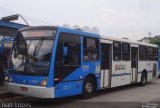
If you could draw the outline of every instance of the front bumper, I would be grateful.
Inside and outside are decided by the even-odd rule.
[[[43,87],[33,86],[29,85],[25,85],[12,83],[8,83],[8,90],[9,92],[18,94],[28,96],[42,98],[54,98],[55,97],[54,94],[54,87],[49,88]],[[26,88],[28,89],[24,91],[20,89],[22,88],[21,87]]]

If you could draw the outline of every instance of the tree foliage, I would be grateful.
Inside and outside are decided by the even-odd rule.
[[[152,44],[155,44],[160,46],[160,36],[156,36],[152,38],[151,41]]]

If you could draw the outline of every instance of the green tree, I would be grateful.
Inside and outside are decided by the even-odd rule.
[[[152,38],[151,41],[152,44],[155,44],[160,46],[160,36],[156,36]]]

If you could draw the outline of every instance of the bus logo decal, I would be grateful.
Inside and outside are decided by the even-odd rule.
[[[83,65],[82,68],[83,72],[87,72],[89,70],[89,66],[87,65]]]
[[[121,70],[126,70],[126,66],[124,65],[116,65],[115,68],[116,71]]]
[[[96,73],[100,73],[100,65],[96,65]]]

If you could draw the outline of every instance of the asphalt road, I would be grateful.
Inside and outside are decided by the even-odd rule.
[[[156,108],[160,108],[160,103],[157,102],[160,102],[160,79],[156,79],[156,80],[150,82],[145,86],[137,86],[136,84],[119,87],[110,89],[103,90],[97,93],[93,98],[89,99],[81,99],[81,97],[80,96],[76,96],[59,99],[54,100],[48,99],[39,99],[35,101],[27,101],[32,104],[31,105],[35,107],[50,108],[54,107],[55,108],[150,108],[148,106],[152,106],[151,108]],[[144,106],[147,105],[147,106],[148,107],[141,107]],[[153,102],[151,103],[145,103],[147,102]]]
[[[137,86],[136,84],[132,85],[122,86],[124,87],[119,87],[101,91],[97,96],[87,100],[81,100],[81,102],[160,102],[160,79],[157,79],[157,80],[149,82],[146,86]]]
[[[89,99],[82,99],[81,96],[77,96],[69,97],[58,99],[39,99],[30,97],[19,99],[18,100],[14,99],[13,105],[16,104],[16,106],[18,102],[21,102],[22,103],[22,107],[24,105],[28,105],[28,103],[31,107],[29,108],[35,108],[33,107],[40,108],[160,108],[160,79],[156,79],[156,80],[150,82],[145,86],[139,86],[135,84],[119,87],[108,89],[102,90],[97,93],[93,98]],[[6,92],[7,88],[6,86],[0,86],[0,93]],[[148,104],[152,106],[153,107],[147,107],[149,106],[143,107],[141,107],[147,104],[148,106]],[[145,103],[147,102],[153,102],[151,103]],[[24,107],[22,108],[25,108],[29,106]],[[1,104],[0,106],[1,108]]]
[[[7,92],[7,85],[0,85],[0,93]]]

